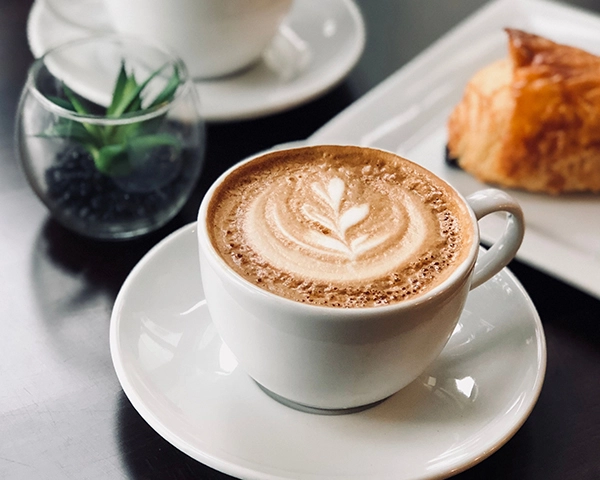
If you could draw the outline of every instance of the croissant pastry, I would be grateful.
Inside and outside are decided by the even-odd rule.
[[[450,116],[448,122],[448,156],[481,181],[508,187],[555,194],[566,192],[587,191],[600,192],[600,58],[580,49],[555,43],[545,38],[514,29],[506,29],[509,41],[509,56],[478,71],[467,85],[463,97]]]

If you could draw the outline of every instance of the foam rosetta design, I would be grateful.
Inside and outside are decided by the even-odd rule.
[[[249,233],[247,237],[253,251],[275,268],[303,278],[321,281],[346,280],[361,281],[371,279],[397,269],[423,247],[427,240],[427,225],[426,208],[399,187],[389,186],[385,195],[376,189],[370,189],[357,179],[351,181],[326,173],[316,180],[312,175],[294,179],[283,178],[264,188],[247,211],[245,223]]]
[[[346,255],[350,259],[354,260],[358,253],[365,250],[365,242],[369,236],[362,235],[354,239],[348,239],[346,235],[349,228],[356,225],[366,218],[369,212],[369,204],[353,205],[341,212],[341,206],[345,185],[342,179],[335,177],[329,181],[326,190],[320,183],[312,183],[311,187],[314,192],[329,208],[324,213],[313,205],[308,204],[302,205],[302,212],[310,222],[322,228],[315,230],[310,230],[311,239],[318,245],[324,248],[339,252]],[[324,230],[330,234],[323,233]]]

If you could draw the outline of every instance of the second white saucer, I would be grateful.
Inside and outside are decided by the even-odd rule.
[[[203,116],[210,121],[227,121],[254,118],[286,110],[315,98],[331,88],[344,78],[360,58],[365,45],[365,27],[360,11],[352,0],[297,0],[289,15],[287,23],[274,43],[279,48],[273,49],[279,54],[266,56],[259,63],[239,74],[210,81],[197,81]],[[107,14],[100,0],[88,0],[79,20],[59,14],[49,6],[48,0],[36,0],[29,17],[28,26],[28,41],[33,54],[38,57],[49,49],[71,40],[94,34],[112,32]]]
[[[111,320],[110,343],[114,367],[126,395],[143,418],[165,439],[196,460],[235,477],[270,480],[291,478],[409,480],[451,476],[483,460],[503,445],[517,431],[529,415],[540,393],[546,367],[546,348],[542,326],[532,302],[514,277],[506,270],[472,292],[458,326],[441,356],[415,382],[375,407],[359,413],[337,416],[322,416],[290,409],[267,396],[238,366],[236,360],[217,334],[204,303],[194,223],[175,232],[152,249],[131,272],[116,300]]]

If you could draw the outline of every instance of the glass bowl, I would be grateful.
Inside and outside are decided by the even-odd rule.
[[[85,236],[102,239],[126,239],[141,235],[161,227],[180,211],[195,187],[203,165],[205,131],[196,90],[182,61],[164,48],[134,39],[117,36],[98,36],[68,43],[51,50],[31,64],[19,105],[16,129],[20,161],[30,185],[57,221],[66,227]]]

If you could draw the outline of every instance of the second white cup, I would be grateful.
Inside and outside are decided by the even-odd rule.
[[[276,34],[280,25],[291,8],[293,0],[104,0],[114,27],[117,32],[163,43],[171,48],[183,59],[193,78],[207,78],[223,76],[240,70],[250,65],[258,60]]]

